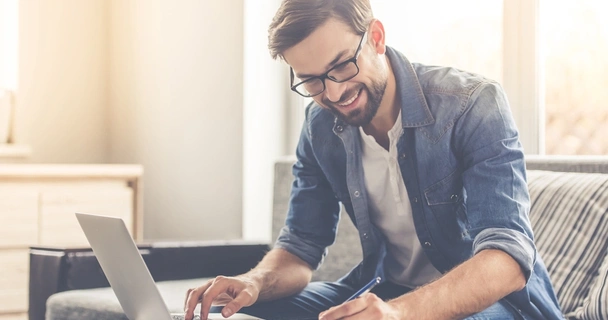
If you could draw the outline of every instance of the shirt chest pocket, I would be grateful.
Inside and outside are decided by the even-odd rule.
[[[468,237],[469,224],[467,220],[462,177],[459,171],[454,171],[446,177],[429,187],[424,192],[426,203],[430,209],[441,231],[451,239],[464,239]]]

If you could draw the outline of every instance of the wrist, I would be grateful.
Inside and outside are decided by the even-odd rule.
[[[389,301],[388,303],[392,308],[398,316],[399,319],[413,319],[411,313],[410,309],[405,307],[406,303],[402,297],[395,299]]]
[[[255,290],[257,295],[258,295],[258,299],[265,300],[269,298],[270,289],[273,285],[272,273],[264,270],[253,270],[243,275],[239,276],[241,280],[245,282]]]
[[[262,290],[263,284],[263,280],[261,276],[257,274],[253,273],[248,273],[241,275],[237,276],[240,280],[246,283],[247,283],[247,285],[252,287],[258,291],[258,292]]]

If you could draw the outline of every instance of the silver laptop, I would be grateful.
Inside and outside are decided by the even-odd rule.
[[[183,319],[183,314],[171,314],[168,309],[144,261],[127,229],[123,220],[119,218],[95,215],[76,213],[77,218],[114,292],[128,319],[133,320],[164,320]],[[227,319],[260,319],[243,314],[238,313]],[[220,313],[211,313],[208,319],[225,319]],[[194,318],[198,320],[198,315]]]

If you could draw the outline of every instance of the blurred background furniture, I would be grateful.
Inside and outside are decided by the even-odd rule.
[[[28,308],[29,247],[38,245],[47,246],[63,245],[68,246],[84,246],[88,244],[74,216],[74,212],[81,211],[119,216],[127,221],[134,238],[141,238],[142,217],[141,212],[141,178],[143,170],[140,165],[52,165],[30,164],[1,164],[0,170],[0,319],[26,319]]]

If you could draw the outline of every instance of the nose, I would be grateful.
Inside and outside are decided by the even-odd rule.
[[[326,79],[325,80],[325,95],[328,100],[332,102],[338,102],[342,96],[344,92],[345,86],[346,88],[346,83],[337,83],[333,81]]]

